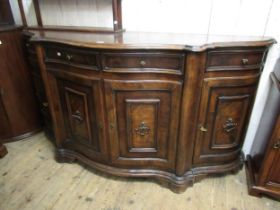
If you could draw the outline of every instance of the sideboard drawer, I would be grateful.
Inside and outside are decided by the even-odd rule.
[[[206,71],[213,71],[234,70],[257,69],[258,69],[262,67],[262,66],[265,54],[265,49],[253,49],[248,50],[219,50],[209,51],[207,55]]]
[[[121,52],[112,52],[108,53],[102,53],[102,63],[104,71],[123,72],[147,72],[162,73],[179,74],[179,75],[183,74],[184,64],[184,57],[185,57],[183,53],[163,52],[148,53],[146,52],[131,52],[127,53]]]
[[[99,70],[98,53],[91,50],[83,50],[75,48],[69,48],[54,46],[50,46],[52,47],[45,47],[46,57],[46,62],[59,63],[75,66],[86,68],[84,67],[95,70]]]

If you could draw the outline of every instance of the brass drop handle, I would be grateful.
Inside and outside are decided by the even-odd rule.
[[[79,110],[77,110],[77,112],[76,110],[74,114],[72,114],[72,116],[76,121],[80,123],[84,120]]]
[[[206,132],[208,131],[208,129],[201,125],[200,125],[199,129],[201,130],[199,131]]]
[[[146,65],[146,63],[143,59],[142,61],[141,59],[140,64],[142,67]]]
[[[68,55],[67,53],[66,58],[69,62],[70,61],[74,58],[73,57],[72,55]]]
[[[137,128],[134,129],[136,133],[137,134],[143,137],[144,136],[149,134],[151,130],[147,124],[143,121],[142,121]]]
[[[0,45],[4,44],[3,43],[0,39]]]
[[[223,128],[225,132],[230,133],[236,130],[238,125],[230,116],[223,125]]]
[[[243,58],[242,60],[242,64],[245,65],[247,65],[249,61],[247,58]]]
[[[280,140],[278,140],[275,144],[274,142],[273,148],[275,149],[279,149],[280,147]]]

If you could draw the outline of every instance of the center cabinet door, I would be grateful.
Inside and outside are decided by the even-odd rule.
[[[180,104],[180,100],[182,83],[173,81],[123,81],[105,80],[106,103],[108,112],[109,132],[111,147],[112,164],[123,167],[133,167],[138,168],[145,167],[171,170],[175,168],[175,158],[178,133],[178,128]]]

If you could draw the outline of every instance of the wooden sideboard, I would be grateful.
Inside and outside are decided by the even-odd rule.
[[[23,45],[21,32],[23,27],[11,26],[0,26],[0,55],[1,59],[0,66],[0,143],[18,140],[29,136],[34,133],[40,131],[41,126],[38,114],[37,105],[35,100],[34,91],[32,84],[28,67],[24,58],[24,54],[22,46]]]
[[[94,168],[114,175],[134,177],[153,177],[176,192],[181,192],[206,175],[237,171],[244,161],[241,150],[259,79],[265,60],[268,48],[274,41],[273,39],[243,37],[214,37],[152,33],[139,33],[127,32],[119,34],[98,34],[55,32],[34,32],[30,42],[35,45],[41,74],[48,99],[48,106],[51,112],[53,127],[57,148],[57,160],[61,162],[78,160]]]
[[[275,72],[271,73],[270,79],[271,81],[271,85],[268,98],[266,104],[254,141],[250,154],[247,157],[246,165],[247,179],[248,184],[249,194],[256,196],[260,196],[263,194],[268,195],[280,200],[280,104],[280,58],[275,68]]]

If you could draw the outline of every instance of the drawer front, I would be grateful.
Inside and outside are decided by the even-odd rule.
[[[102,64],[104,71],[121,72],[128,72],[132,73],[141,72],[166,73],[183,75],[184,66],[184,57],[185,57],[183,53],[163,52],[148,53],[144,52],[133,52],[129,53],[117,52],[112,52],[108,53],[102,53]]]
[[[238,50],[225,50],[209,51],[207,55],[206,71],[213,71],[234,70],[259,69],[262,67],[265,55],[265,49],[261,48],[262,49]]]
[[[98,53],[94,51],[75,48],[60,47],[54,46],[50,46],[52,47],[45,47],[46,58],[46,62],[49,63],[49,62],[54,63],[60,63],[73,66],[85,68],[95,70],[99,70],[98,57],[99,59]]]

